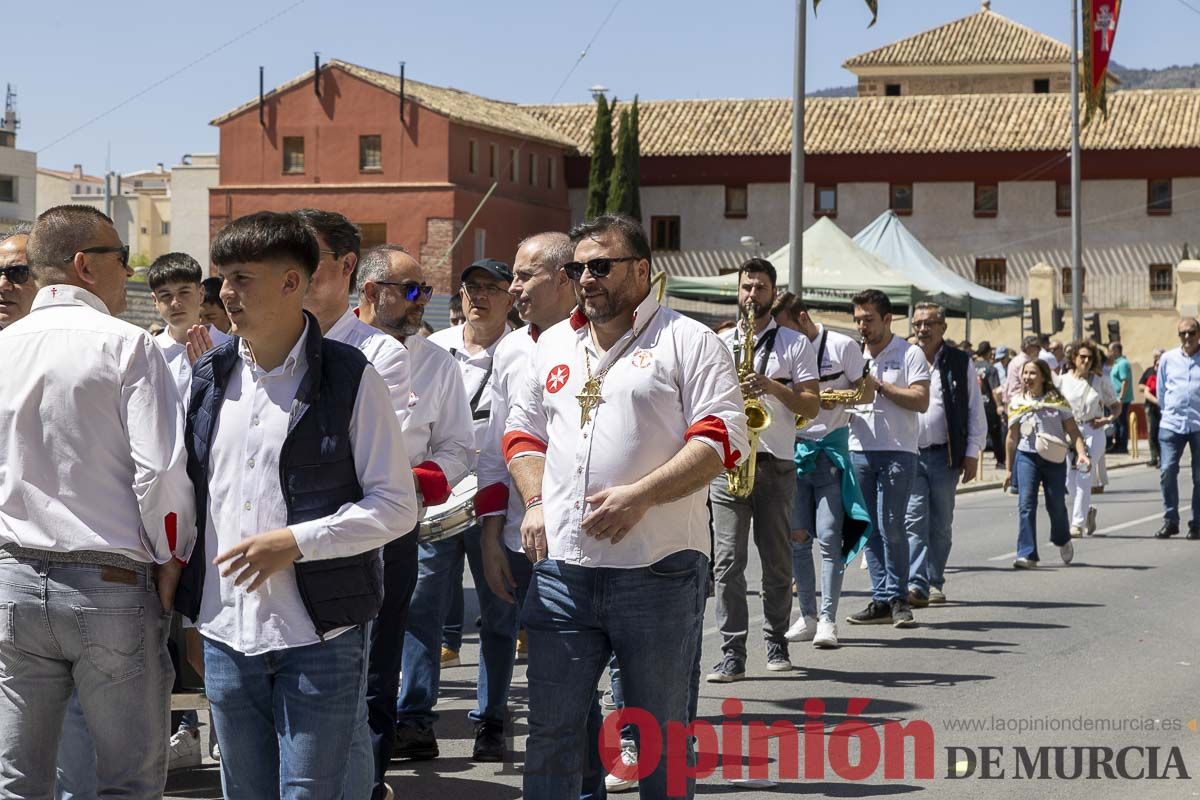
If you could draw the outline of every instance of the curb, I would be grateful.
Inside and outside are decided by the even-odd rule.
[[[964,494],[988,491],[994,489],[1000,489],[1003,485],[1003,481],[992,481],[985,483],[973,483],[959,486],[956,491],[956,494]],[[1107,466],[1110,472],[1141,465],[1145,465],[1149,462],[1147,458],[1127,461],[1119,464]]]

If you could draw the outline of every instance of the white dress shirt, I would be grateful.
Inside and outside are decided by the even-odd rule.
[[[473,427],[475,436],[474,455],[481,449],[486,435],[491,408],[491,396],[490,385],[493,378],[494,354],[500,342],[512,331],[506,324],[502,337],[486,348],[474,354],[468,352],[464,340],[465,324],[441,330],[428,337],[428,341],[449,352],[456,361],[461,373],[461,378],[468,401],[473,403],[471,409],[474,419]]]
[[[772,319],[762,332],[756,335],[753,342],[754,353],[753,362],[755,371],[794,389],[796,384],[818,379],[815,349],[805,336],[789,328],[782,328]],[[793,458],[796,433],[795,414],[778,398],[764,394],[761,399],[772,416],[771,425],[761,433],[758,444],[758,451],[780,459],[789,460]],[[717,334],[732,355],[741,347],[740,330],[737,326]],[[774,342],[770,353],[764,353],[764,345],[773,338]]]
[[[934,362],[929,365],[931,371],[929,392],[930,398],[928,409],[918,415],[919,434],[918,445],[921,449],[948,443],[949,437],[941,379],[938,369],[939,360],[945,350],[944,344],[935,356]],[[968,416],[967,440],[964,457],[977,459],[986,442],[987,428],[979,379],[973,365],[968,364],[967,372]]]
[[[853,389],[862,378],[865,364],[861,346],[850,337],[817,324],[817,339],[810,341],[819,360],[820,389],[842,390]],[[819,441],[829,434],[847,426],[850,419],[850,412],[846,405],[839,404],[830,409],[822,408],[813,422],[797,432],[797,438],[809,441]]]
[[[416,524],[416,506],[413,482],[399,427],[385,384],[371,365],[364,369],[349,428],[357,477],[363,492],[362,500],[346,504],[329,516],[289,526],[280,476],[280,452],[287,435],[292,405],[308,366],[305,350],[307,326],[281,366],[267,372],[255,364],[247,342],[240,341],[238,364],[233,367],[217,417],[210,456],[205,558],[210,561],[246,538],[277,529],[290,527],[304,560],[311,561],[354,555],[378,548]],[[234,586],[235,575],[222,578],[218,568],[210,566],[206,573],[198,626],[202,634],[249,656],[321,641],[299,595],[294,569],[282,569],[253,592]],[[344,628],[327,633],[326,639],[344,632]]]
[[[873,405],[855,407],[850,426],[849,449],[856,452],[887,451],[918,452],[918,412],[905,410],[877,392]],[[864,355],[871,373],[878,382],[891,384],[903,389],[911,387],[915,382],[930,382],[930,369],[922,350],[894,334],[888,345],[874,358],[867,350]]]
[[[324,335],[329,339],[350,345],[363,353],[387,386],[392,405],[398,419],[402,425],[408,414],[410,391],[410,369],[408,349],[400,341],[361,321],[353,309],[349,308]]]
[[[584,535],[581,521],[593,508],[585,499],[601,489],[634,483],[668,462],[694,437],[714,449],[727,469],[736,466],[747,449],[745,414],[731,356],[717,336],[705,326],[657,303],[651,295],[636,310],[633,327],[600,357],[592,340],[586,319],[579,311],[541,335],[533,355],[531,372],[510,413],[505,438],[505,459],[544,455],[543,506],[549,558],[590,567],[642,568],[683,549],[710,552],[707,493],[703,488],[684,498],[653,506],[618,544]],[[583,424],[577,397],[588,378],[585,352],[594,376],[607,370],[601,389],[603,401]]]
[[[406,344],[409,349],[412,380],[409,401],[409,414],[402,428],[412,467],[432,461],[441,471],[451,488],[475,468],[476,440],[471,412],[459,367],[454,358],[446,351],[421,336],[407,336]]]
[[[186,471],[182,401],[164,358],[148,333],[112,316],[99,298],[85,289],[64,284],[40,288],[26,317],[5,328],[0,336],[0,485],[0,540],[25,547],[62,552],[89,550],[113,552],[141,562],[165,563],[173,556],[187,560],[195,540],[195,499]]]
[[[161,350],[176,384],[185,409],[189,401],[192,370],[186,351],[186,345],[176,341],[166,329],[154,337],[154,342]],[[228,341],[231,337],[208,324],[207,328],[214,347],[219,346]]]

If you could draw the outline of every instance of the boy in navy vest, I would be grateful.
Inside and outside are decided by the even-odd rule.
[[[220,745],[223,790],[227,799],[341,797],[364,674],[364,624],[377,614],[383,596],[381,546],[416,522],[415,492],[399,426],[385,384],[358,349],[322,338],[318,323],[301,305],[320,255],[317,240],[296,215],[264,212],[235,220],[216,236],[210,252],[224,282],[220,294],[231,318],[233,339],[205,354],[194,366],[187,422],[188,468],[197,494],[198,540],[176,596],[177,609],[197,621],[204,643],[206,686]]]

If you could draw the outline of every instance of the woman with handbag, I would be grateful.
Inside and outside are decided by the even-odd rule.
[[[1017,557],[1012,566],[1019,569],[1034,569],[1038,564],[1036,526],[1038,485],[1042,486],[1051,523],[1051,542],[1058,546],[1063,563],[1070,564],[1074,554],[1065,502],[1068,437],[1075,448],[1080,468],[1090,467],[1088,452],[1069,405],[1054,385],[1051,371],[1044,361],[1036,359],[1025,364],[1021,370],[1022,392],[1011,399],[1009,413],[1009,429],[1006,448],[1008,469],[1004,482],[1005,490],[1012,482],[1015,468],[1019,490],[1019,524]]]
[[[1103,454],[1105,445],[1105,425],[1113,421],[1120,412],[1121,407],[1110,382],[1105,379],[1100,369],[1099,350],[1092,341],[1082,341],[1073,344],[1074,353],[1070,370],[1059,378],[1059,390],[1070,406],[1076,423],[1085,442],[1090,460],[1095,463]],[[1091,463],[1086,467],[1078,463],[1068,469],[1067,478],[1070,518],[1070,533],[1073,538],[1093,534],[1096,527],[1096,508],[1090,503],[1093,472]]]

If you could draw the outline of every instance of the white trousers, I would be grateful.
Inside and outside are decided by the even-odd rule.
[[[1071,512],[1070,523],[1072,527],[1085,528],[1089,511],[1091,507],[1091,490],[1105,447],[1104,427],[1094,428],[1088,424],[1079,426],[1086,443],[1091,466],[1087,473],[1073,468],[1067,471],[1068,504]]]

